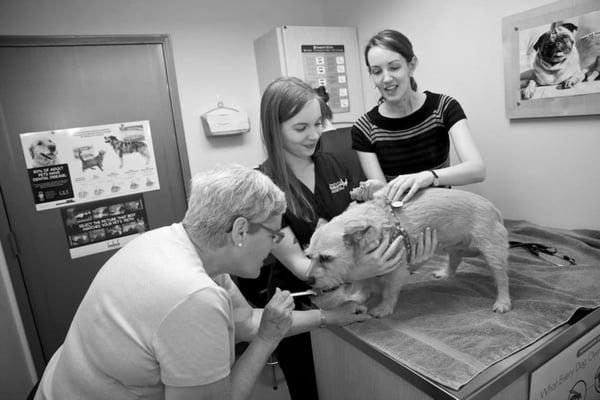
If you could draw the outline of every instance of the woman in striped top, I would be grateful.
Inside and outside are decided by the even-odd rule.
[[[372,184],[376,179],[375,187],[383,186],[382,182],[391,182],[385,189],[389,199],[408,201],[419,189],[431,186],[450,186],[463,185],[483,181],[485,177],[485,166],[470,133],[465,114],[458,102],[449,96],[425,91],[419,92],[413,76],[418,62],[408,38],[399,32],[392,30],[384,30],[371,38],[365,49],[365,58],[372,80],[381,94],[379,104],[359,118],[352,129],[352,146],[357,153],[366,176]],[[450,167],[449,160],[450,140],[452,140],[460,162]]]

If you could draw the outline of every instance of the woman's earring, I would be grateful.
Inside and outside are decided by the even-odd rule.
[[[242,242],[238,243],[237,244],[238,247],[242,247],[244,245],[241,243]]]

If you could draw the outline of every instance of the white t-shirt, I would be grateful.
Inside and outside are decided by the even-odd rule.
[[[145,233],[129,243],[108,260],[95,278],[77,311],[64,343],[52,357],[42,378],[36,399],[112,399],[164,399],[164,385],[185,387],[203,385],[215,382],[227,376],[234,361],[234,327],[233,308],[230,293],[234,283],[226,273],[211,279],[204,269],[201,261],[181,224],[174,224]]]

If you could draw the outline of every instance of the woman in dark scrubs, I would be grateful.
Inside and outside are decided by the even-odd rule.
[[[269,280],[270,294],[278,287],[293,292],[306,290],[310,287],[305,282],[309,269],[310,262],[302,250],[307,246],[319,220],[329,220],[344,211],[351,201],[350,190],[358,185],[346,166],[332,154],[317,151],[318,144],[326,118],[331,116],[329,108],[312,88],[300,79],[291,77],[277,79],[266,88],[261,101],[261,114],[262,136],[268,157],[258,168],[268,176],[285,192],[288,208],[282,219],[282,231],[285,235],[284,239],[273,247],[272,252],[276,259],[271,268]],[[318,399],[310,338],[310,334],[301,334],[282,340],[276,351],[277,358],[284,374],[292,400]],[[361,263],[372,271],[371,277],[392,271],[404,255],[401,236],[390,243],[382,241],[381,245],[362,259]],[[434,233],[425,235],[410,263],[421,262],[430,257],[437,243]],[[305,296],[295,298],[297,308],[303,308],[302,302],[310,302]]]

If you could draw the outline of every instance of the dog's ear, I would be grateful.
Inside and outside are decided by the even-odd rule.
[[[350,220],[345,224],[344,231],[343,240],[346,247],[353,247],[358,244],[361,238],[365,236],[367,229],[368,231],[369,225],[365,221],[355,220]]]
[[[32,159],[36,158],[35,157],[33,148],[33,144],[29,146],[29,151]]]
[[[547,32],[540,36],[536,42],[533,47],[534,50],[538,52],[539,48],[549,35]]]
[[[571,32],[575,32],[578,28],[577,26],[571,23],[564,23],[559,26],[561,26],[567,29]]]
[[[360,244],[363,239],[368,236],[370,230],[375,228],[370,224],[365,221],[355,220],[351,220],[346,223],[344,231],[343,240],[346,247],[354,247]]]
[[[326,224],[328,221],[322,218],[319,218],[318,223],[317,221],[316,229],[317,229],[322,226]]]

